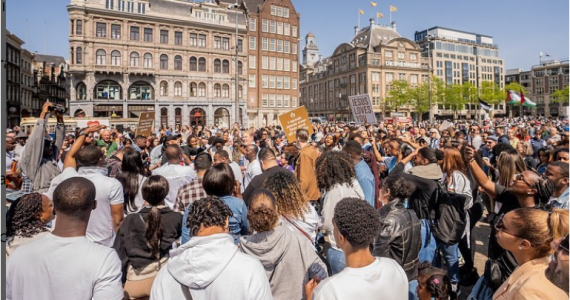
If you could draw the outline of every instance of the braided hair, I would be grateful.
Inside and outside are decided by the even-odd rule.
[[[431,263],[425,262],[420,265],[419,270],[419,274],[422,278],[421,285],[425,286],[425,287],[432,297],[432,299],[441,300],[454,299],[454,293],[452,289],[451,281],[448,275],[446,275],[444,271],[438,268],[431,267]]]
[[[11,205],[7,221],[7,229],[8,245],[12,242],[15,237],[31,238],[39,233],[49,231],[46,225],[40,218],[39,215],[43,212],[42,195],[38,193],[32,193],[26,195],[15,201]]]
[[[553,194],[555,190],[555,187],[553,182],[549,180],[542,178],[541,178],[534,184],[533,188],[536,189],[535,198],[535,203],[539,206],[544,206],[548,203],[550,198]]]

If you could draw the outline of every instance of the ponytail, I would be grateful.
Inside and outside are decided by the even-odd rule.
[[[569,211],[564,209],[553,209],[550,213],[548,221],[548,225],[550,230],[552,234],[553,240],[564,239],[569,233]]]
[[[517,229],[515,233],[520,237],[528,240],[535,249],[536,254],[536,258],[544,257],[550,254],[552,250],[550,244],[552,240],[563,238],[569,233],[569,211],[561,209],[555,209],[551,212],[547,212],[534,208],[520,208],[512,211],[513,217],[513,222]]]
[[[150,248],[151,254],[157,261],[160,260],[160,245],[162,237],[162,217],[160,212],[157,206],[152,206],[152,207],[148,215],[148,219],[145,223],[145,234],[147,242],[147,246]]]

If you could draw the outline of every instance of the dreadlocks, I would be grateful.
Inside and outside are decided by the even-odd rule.
[[[39,233],[49,231],[46,226],[42,221],[39,216],[43,211],[42,200],[42,195],[38,193],[31,193],[20,198],[12,203],[7,221],[7,231],[8,243],[11,243],[15,237],[20,237],[29,238],[34,236]]]

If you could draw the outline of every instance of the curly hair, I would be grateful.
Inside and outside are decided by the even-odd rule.
[[[265,232],[273,230],[279,219],[279,217],[275,209],[272,208],[265,203],[261,203],[248,210],[247,215],[251,229],[257,232]]]
[[[39,233],[49,231],[44,222],[37,216],[43,212],[42,199],[42,195],[38,193],[32,193],[26,195],[15,201],[11,204],[7,221],[7,230],[6,234],[9,239],[8,243],[11,243],[14,237],[20,237],[29,238],[34,236]]]
[[[353,164],[348,154],[340,151],[330,151],[324,153],[317,158],[315,165],[316,165],[315,172],[317,175],[317,184],[319,188],[328,191],[338,184],[342,184],[346,183],[352,187],[352,182],[355,177],[355,172]]]
[[[304,214],[309,212],[308,202],[305,199],[298,182],[293,173],[287,171],[285,172],[278,172],[268,177],[265,181],[263,187],[272,193],[280,213],[291,218],[304,220]]]
[[[452,286],[451,281],[448,275],[444,274],[442,270],[435,268],[430,268],[434,270],[432,274],[428,273],[424,278],[424,283],[427,289],[431,295],[432,299],[441,300],[448,300],[452,293]]]
[[[410,180],[403,177],[393,176],[389,176],[383,180],[383,189],[388,189],[390,192],[390,200],[395,199],[399,199],[403,200],[411,196],[416,190],[416,185]]]
[[[374,208],[364,200],[357,198],[344,198],[335,206],[333,221],[338,229],[338,232],[346,238],[353,248],[360,249],[368,247],[375,237],[380,228],[380,220],[378,217]]]
[[[234,215],[233,214],[229,207],[217,196],[208,196],[194,202],[190,207],[186,226],[190,229],[192,236],[196,236],[198,233],[201,227],[208,228],[214,226],[218,226],[224,228],[226,227],[226,220]]]

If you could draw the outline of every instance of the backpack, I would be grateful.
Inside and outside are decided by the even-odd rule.
[[[435,200],[430,211],[431,227],[433,235],[437,241],[449,245],[457,244],[461,240],[466,227],[466,217],[465,204],[468,198],[464,195],[449,192],[444,189],[441,183],[438,182],[438,186],[435,191]]]

